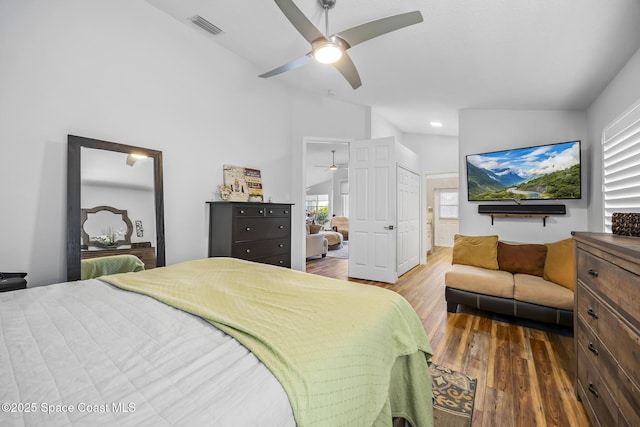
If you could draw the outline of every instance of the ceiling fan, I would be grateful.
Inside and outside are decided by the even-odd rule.
[[[340,164],[336,165],[335,160],[335,154],[336,150],[334,149],[331,150],[332,154],[332,162],[330,166],[322,165],[316,165],[315,167],[327,168],[332,171],[336,171],[338,169],[346,166],[347,165]]]
[[[355,90],[362,85],[357,69],[347,53],[348,49],[361,43],[376,37],[424,21],[420,11],[415,11],[391,16],[359,25],[329,36],[329,10],[333,8],[337,0],[318,0],[325,12],[325,34],[318,30],[291,0],[274,0],[286,17],[298,31],[311,45],[311,51],[305,55],[259,76],[264,78],[271,77],[300,67],[309,63],[314,59],[322,63],[331,64],[338,70]]]

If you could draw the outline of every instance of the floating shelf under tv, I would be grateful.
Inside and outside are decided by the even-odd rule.
[[[551,215],[562,215],[566,214],[566,206],[562,204],[545,205],[537,204],[516,204],[512,205],[478,205],[478,213],[483,214],[491,215],[491,223],[493,226],[495,217],[504,218],[514,217],[525,218],[542,218],[543,222],[543,226],[546,226],[546,219]]]

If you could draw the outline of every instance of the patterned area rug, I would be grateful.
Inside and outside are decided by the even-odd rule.
[[[326,256],[340,258],[344,258],[344,259],[348,258],[348,241],[343,241],[342,246],[341,248],[333,250],[329,249]]]
[[[434,403],[434,427],[467,427],[471,425],[477,380],[469,377],[462,373],[432,363],[430,367],[430,371],[432,378],[432,385],[435,402]]]

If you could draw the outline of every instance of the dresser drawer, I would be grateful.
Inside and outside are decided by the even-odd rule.
[[[617,337],[617,342],[615,345],[616,358],[618,359],[618,363],[624,368],[627,374],[636,384],[640,384],[640,336],[637,331],[631,328],[622,322],[619,321]]]
[[[590,253],[583,250],[577,250],[576,269],[578,280],[583,282],[590,289],[603,296],[614,304],[616,309],[620,308],[626,312],[631,318],[640,319],[640,285],[638,276],[611,263],[595,256]]]
[[[619,424],[621,425],[640,426],[640,389],[637,384],[634,384],[630,379],[622,370],[620,370],[618,381],[619,386],[618,399],[619,410],[622,417]]]
[[[289,239],[276,239],[272,240],[266,240],[242,242],[233,244],[232,253],[232,257],[250,260],[257,258],[280,254],[289,254],[290,246]]]
[[[582,283],[578,282],[576,289],[577,297],[577,301],[576,314],[581,322],[589,326],[606,346],[613,350],[617,344],[618,321],[615,315],[602,302],[586,289]]]
[[[582,348],[578,348],[577,354],[578,360],[578,368],[577,377],[580,397],[591,407],[601,427],[617,426],[618,421],[618,408],[614,397],[602,380],[597,370],[591,364],[588,357]]]
[[[290,268],[291,267],[290,254],[280,254],[278,255],[271,256],[269,257],[261,258],[254,260],[257,262],[279,266]]]
[[[233,206],[233,213],[234,217],[265,217],[265,208],[262,206],[246,205],[248,206]]]
[[[279,216],[283,217],[284,216],[288,217],[290,214],[290,207],[286,205],[281,206],[277,205],[273,206],[268,206],[265,208],[265,212],[266,216],[271,217]]]
[[[576,333],[577,347],[583,351],[585,357],[598,372],[603,380],[611,391],[616,395],[618,376],[618,364],[609,351],[587,326],[586,327],[582,321],[578,321],[578,327]]]
[[[235,221],[234,228],[234,238],[235,242],[263,239],[269,239],[288,238],[290,235],[290,219],[287,217],[275,217],[271,218],[239,218]]]

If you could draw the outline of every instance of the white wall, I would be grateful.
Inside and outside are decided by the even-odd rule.
[[[550,216],[544,228],[541,219],[531,219],[513,218],[497,219],[492,227],[490,216],[477,214],[478,202],[467,202],[465,155],[574,140],[582,140],[582,158],[587,159],[594,143],[587,138],[586,112],[574,111],[517,111],[495,110],[462,110],[460,114],[459,156],[460,210],[460,233],[468,235],[496,234],[503,240],[536,243],[552,242],[570,237],[572,231],[583,231],[588,229],[587,218],[587,209],[589,189],[587,176],[592,173],[587,162],[582,169],[583,195],[582,200],[564,200],[552,203],[566,204],[567,216]],[[523,203],[545,203],[531,201]]]
[[[257,78],[260,70],[145,2],[64,0],[45,2],[30,0],[7,0],[0,3],[0,94],[0,158],[4,160],[0,172],[0,195],[3,205],[0,227],[0,271],[27,271],[29,287],[63,281],[66,275],[66,161],[67,133],[162,150],[164,166],[166,252],[168,264],[206,256],[208,222],[205,201],[211,200],[218,184],[223,182],[222,164],[233,164],[261,169],[266,198],[273,197],[274,202],[294,201],[299,216],[304,214],[304,189],[300,185],[299,160],[292,155],[301,149],[303,135],[364,136],[367,109],[308,95],[292,94],[276,81]],[[294,227],[300,242],[294,242],[294,266],[300,268],[304,260],[302,232]],[[333,121],[319,123],[317,118],[325,115]]]
[[[421,164],[421,171],[426,175],[458,172],[459,162],[459,153],[458,138],[453,136],[405,133],[403,136],[403,144],[414,152],[419,156]]]
[[[395,137],[395,141],[399,143],[403,143],[403,133],[392,123],[374,109],[371,109],[371,127],[370,134],[369,138],[373,139],[386,137],[393,136]]]
[[[640,98],[640,50],[638,50],[613,80],[609,84],[587,111],[588,115],[588,131],[589,139],[593,142],[588,164],[591,170],[590,179],[589,196],[588,229],[592,231],[604,231],[603,217],[602,182],[602,160],[601,138],[603,129],[626,110],[630,106]]]

